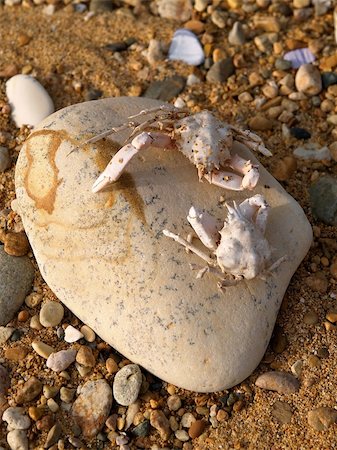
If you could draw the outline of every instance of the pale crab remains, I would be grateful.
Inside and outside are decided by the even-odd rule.
[[[128,118],[129,122],[100,134],[84,142],[93,143],[116,132],[130,128],[134,128],[128,141],[113,157],[103,172],[95,182],[92,188],[93,192],[98,192],[118,180],[127,165],[136,154],[152,146],[167,149],[178,149],[197,167],[199,180],[203,177],[210,183],[227,189],[239,191],[246,189],[251,190],[256,186],[259,178],[258,166],[236,154],[231,153],[233,141],[241,142],[251,149],[258,151],[267,156],[271,156],[271,152],[265,147],[260,137],[248,130],[244,130],[222,122],[209,111],[204,111],[191,115],[185,110],[178,109],[169,105],[146,110]],[[135,118],[154,113],[154,117],[142,123],[135,122]],[[227,168],[232,171],[225,170]]]
[[[208,271],[219,277],[218,288],[235,285],[242,279],[251,280],[257,277],[263,279],[280,265],[287,258],[283,256],[273,263],[271,262],[272,252],[271,246],[265,236],[265,232],[268,216],[269,206],[262,195],[257,194],[238,204],[234,201],[232,206],[227,203],[228,215],[223,226],[209,213],[200,211],[192,206],[187,217],[188,221],[203,244],[212,252],[211,256],[205,251],[194,245],[188,240],[167,230],[163,230],[164,235],[171,238],[201,258],[208,264],[204,267],[191,264],[192,270],[198,270],[197,278],[201,278]]]

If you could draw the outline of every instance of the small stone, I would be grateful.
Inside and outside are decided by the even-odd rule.
[[[15,329],[11,327],[4,327],[0,326],[0,345],[4,344],[10,338],[12,334]]]
[[[277,33],[281,30],[281,26],[280,22],[278,18],[270,15],[271,16],[259,16],[257,15],[253,17],[253,19],[255,28],[257,28],[261,29],[266,32],[271,33]]]
[[[90,12],[97,13],[101,13],[111,11],[115,8],[114,2],[113,1],[101,0],[91,0],[90,2],[90,6],[89,8]]]
[[[327,292],[328,286],[328,281],[324,273],[322,272],[318,272],[310,276],[305,279],[305,282],[309,288],[316,292],[322,293],[323,294]]]
[[[3,421],[7,422],[9,428],[14,429],[16,429],[25,430],[29,428],[31,424],[29,417],[25,415],[25,409],[21,407],[8,407],[3,414],[2,419]]]
[[[5,170],[9,168],[11,164],[11,160],[9,154],[8,148],[1,146],[0,147],[0,172],[5,172]]]
[[[244,31],[241,23],[239,22],[235,22],[231,30],[228,35],[228,42],[232,45],[236,46],[240,46],[244,44],[246,40],[245,37]]]
[[[52,398],[49,398],[47,401],[47,405],[51,412],[55,413],[55,412],[59,410],[59,406],[56,401]]]
[[[172,395],[168,398],[167,403],[167,405],[170,410],[172,411],[176,411],[180,409],[182,403],[180,397],[177,395]]]
[[[291,61],[288,61],[282,58],[277,58],[275,62],[275,67],[277,70],[281,70],[284,71],[289,69],[293,66],[292,65]]]
[[[12,256],[23,256],[27,254],[29,250],[29,243],[27,237],[24,232],[14,233],[16,232],[9,232],[5,234],[4,245],[4,249],[6,253]]]
[[[30,316],[29,315],[28,311],[24,310],[19,312],[17,318],[19,322],[23,322],[27,321]]]
[[[40,322],[39,317],[38,315],[35,315],[31,317],[30,324],[30,328],[34,329],[39,330],[43,329],[43,327]]]
[[[7,442],[11,450],[28,450],[28,439],[26,434],[25,431],[21,430],[12,430],[14,431],[10,431],[7,435]]]
[[[64,309],[61,303],[53,301],[47,301],[42,307],[39,315],[40,323],[45,327],[53,327],[58,325],[62,321],[64,314]]]
[[[4,250],[4,247],[0,245],[0,325],[6,325],[11,320],[22,305],[27,294],[31,287],[35,274],[34,269],[28,257],[24,256],[20,257],[9,256]]]
[[[313,368],[317,368],[321,366],[321,361],[318,356],[314,355],[309,355],[308,359],[307,360],[308,365]]]
[[[183,442],[187,442],[190,438],[189,434],[184,430],[177,430],[175,433],[175,437],[179,440]]]
[[[117,372],[118,372],[119,368],[117,362],[112,358],[108,358],[106,361],[106,368],[109,374],[113,374]]]
[[[8,389],[10,385],[10,380],[9,375],[7,371],[4,367],[0,365],[0,412],[2,411],[2,407],[7,404],[6,403],[6,397]]]
[[[273,406],[272,409],[272,414],[277,420],[279,422],[282,424],[287,424],[291,422],[291,417],[292,419],[293,414],[291,406],[287,403],[280,401],[276,401]]]
[[[6,83],[6,93],[11,109],[11,115],[17,127],[24,125],[34,126],[39,124],[42,120],[54,112],[54,107],[53,102],[49,95],[42,85],[32,76],[20,74],[9,79]]]
[[[183,77],[175,74],[175,76],[168,78],[163,79],[165,80],[152,82],[144,94],[144,97],[166,101],[168,102],[181,93],[184,88],[187,80]]]
[[[337,262],[336,262],[332,264],[331,264],[330,268],[330,272],[332,276],[336,281],[337,279]]]
[[[303,362],[302,360],[298,360],[293,364],[292,364],[291,368],[291,372],[298,378],[300,377],[302,372],[303,366]]]
[[[205,430],[207,426],[207,422],[204,420],[197,420],[193,422],[190,427],[188,433],[191,438],[194,439],[200,436]]]
[[[273,170],[272,171],[273,176],[279,181],[285,181],[289,180],[296,171],[297,169],[297,163],[296,159],[292,156],[287,156],[277,162]]]
[[[96,336],[94,331],[89,327],[87,325],[83,325],[80,330],[83,335],[83,336],[86,341],[91,343],[95,341]]]
[[[191,0],[157,0],[158,13],[162,18],[167,19],[172,19],[181,22],[185,22],[189,20],[191,16],[193,9]]]
[[[317,431],[325,431],[333,424],[337,421],[337,412],[335,409],[328,407],[320,407],[315,409],[308,412],[308,421],[309,425]]]
[[[69,442],[73,447],[78,448],[86,448],[83,442],[79,439],[75,437],[70,436],[68,439]]]
[[[7,348],[4,353],[5,358],[12,361],[18,361],[22,360],[26,357],[28,353],[28,349],[26,347],[22,346],[17,346],[15,347]]]
[[[329,149],[325,146],[321,148],[318,148],[318,145],[314,143],[310,143],[306,144],[302,147],[297,147],[293,152],[294,156],[301,159],[307,160],[324,161],[328,161],[331,159],[331,155]]]
[[[321,75],[323,89],[327,89],[329,86],[337,84],[337,73],[335,72],[323,72]]]
[[[84,337],[82,333],[74,327],[72,325],[68,325],[66,329],[65,330],[64,336],[64,340],[69,343],[72,343],[77,341]]]
[[[306,94],[312,96],[316,95],[321,92],[322,88],[322,84],[321,75],[319,71],[316,67],[311,64],[303,64],[298,70],[295,77],[295,84],[298,91]]]
[[[43,385],[43,394],[47,399],[54,398],[58,393],[60,389],[58,386]]]
[[[319,318],[316,312],[312,311],[309,311],[309,312],[305,314],[303,318],[303,322],[308,325],[314,325],[318,323]]]
[[[336,323],[337,321],[337,311],[335,310],[330,310],[326,315],[326,319],[333,323]]]
[[[51,354],[48,358],[46,363],[47,367],[51,369],[56,372],[60,372],[65,370],[66,369],[75,361],[77,351],[73,349],[70,349],[66,350],[62,350],[58,352],[54,353]]]
[[[230,76],[234,74],[235,70],[235,68],[233,64],[232,58],[227,58],[214,63],[207,73],[206,78],[208,82],[221,83],[225,82]]]
[[[194,19],[190,20],[184,24],[184,28],[188,29],[189,30],[198,35],[199,35],[204,32],[205,28],[205,24],[202,21],[198,20],[192,20]]]
[[[84,96],[85,101],[97,100],[98,99],[101,97],[102,97],[103,93],[101,90],[93,88],[91,88],[87,90]],[[90,3],[91,6],[92,2],[92,0]]]
[[[13,63],[9,63],[11,64],[7,64],[4,68],[0,70],[0,78],[10,78],[18,74],[18,67]]]
[[[46,414],[42,416],[41,419],[36,422],[36,428],[40,431],[49,431],[55,423],[55,420],[53,415],[49,414]]]
[[[211,20],[217,27],[221,29],[225,28],[226,24],[227,14],[223,11],[216,9],[211,14]]]
[[[256,115],[248,121],[248,124],[251,129],[255,131],[262,131],[269,130],[273,128],[273,121],[270,120],[260,115]]]
[[[190,428],[192,424],[196,421],[196,419],[192,413],[188,412],[186,413],[184,413],[181,419],[181,426],[185,428]]]
[[[150,423],[159,433],[161,437],[164,441],[168,440],[171,433],[169,422],[163,411],[159,410],[152,410],[150,416]]]
[[[86,346],[81,346],[78,351],[76,355],[76,361],[80,364],[86,367],[94,367],[96,362],[95,357],[92,352],[91,348],[90,348]]]
[[[288,341],[287,338],[283,332],[282,328],[278,326],[276,326],[272,337],[271,344],[273,350],[276,354],[280,354],[281,353],[286,349],[288,345]]]
[[[42,389],[42,384],[40,380],[33,376],[34,377],[29,378],[19,390],[17,393],[16,398],[16,402],[17,404],[21,404],[29,402],[34,399],[41,393]]]
[[[43,298],[41,294],[36,293],[32,293],[26,297],[25,300],[25,304],[30,308],[34,308],[38,306],[41,302]]]
[[[148,435],[150,431],[150,422],[147,420],[144,421],[132,429],[131,433],[135,436],[140,437],[144,437]]]
[[[130,364],[125,366],[120,370],[119,370],[115,376],[113,384],[113,395],[117,403],[124,406],[127,406],[133,403],[137,400],[142,382],[142,374],[140,369],[138,365],[134,364]]]
[[[28,410],[29,417],[35,422],[42,418],[45,413],[45,408],[42,406],[39,407],[31,406]]]
[[[325,175],[320,177],[319,179],[312,184],[309,190],[311,207],[314,216],[325,223],[329,225],[337,225],[337,179],[329,175]]]
[[[49,431],[45,442],[44,447],[45,449],[49,448],[58,441],[61,436],[62,432],[62,430],[61,425],[57,422],[56,422]]]
[[[61,387],[60,392],[60,398],[63,402],[67,403],[71,403],[74,397],[76,391],[77,390],[64,387]]]
[[[299,387],[299,381],[292,375],[285,372],[271,371],[263,374],[258,377],[255,383],[259,388],[275,391],[279,393],[288,394],[293,393],[298,391]]]
[[[90,381],[84,384],[78,397],[74,403],[72,409],[72,414],[75,421],[81,429],[84,436],[90,438],[96,436],[99,431],[103,428],[104,424],[108,417],[112,404],[112,392],[110,387],[105,380],[99,380],[95,381]]]
[[[311,138],[311,133],[308,131],[302,128],[298,127],[291,127],[290,130],[290,134],[297,139],[301,139],[306,140]]]
[[[40,341],[35,341],[31,344],[36,353],[40,356],[46,359],[48,359],[51,353],[55,352],[54,348]]]

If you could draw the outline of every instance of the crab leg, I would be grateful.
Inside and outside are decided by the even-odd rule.
[[[228,163],[229,167],[243,175],[242,182],[242,188],[251,190],[255,187],[259,179],[259,171],[257,165],[253,165],[250,161],[240,157],[240,156],[236,154],[231,157]]]
[[[189,209],[189,213],[187,219],[201,241],[206,247],[212,250],[216,250],[217,246],[217,242],[220,238],[218,225],[216,219],[211,215],[206,212],[202,212],[193,206]]]
[[[151,146],[163,148],[169,148],[172,144],[172,140],[167,134],[151,132],[150,133],[144,132],[134,138],[131,143],[126,145],[119,150],[113,157],[101,175],[97,178],[91,190],[95,193],[101,191],[102,189],[118,180],[127,165],[130,161],[139,151],[147,149]]]
[[[242,143],[253,150],[258,151],[264,155],[267,156],[272,156],[272,154],[265,146],[261,138],[250,130],[243,130],[239,128],[232,126],[230,126],[234,133],[234,140],[235,140]]]

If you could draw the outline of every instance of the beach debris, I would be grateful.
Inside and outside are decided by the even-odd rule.
[[[315,57],[311,51],[307,48],[303,48],[299,49],[296,49],[286,53],[283,57],[284,60],[289,61],[291,62],[292,66],[292,68],[297,69],[302,65],[304,64],[308,64],[314,62],[316,58]]]
[[[171,43],[168,54],[168,58],[171,60],[179,60],[184,62],[190,65],[197,66],[203,63],[205,58],[203,49],[196,35],[192,31],[185,29],[178,29],[174,34]]]

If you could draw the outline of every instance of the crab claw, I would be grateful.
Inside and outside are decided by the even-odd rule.
[[[255,165],[250,164],[250,167],[247,172],[242,179],[242,188],[250,190],[254,189],[258,182],[259,178],[259,171],[257,166]]]

